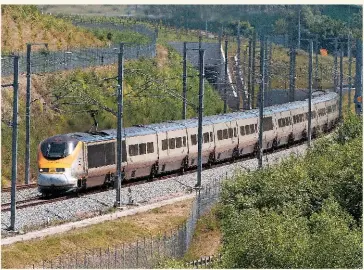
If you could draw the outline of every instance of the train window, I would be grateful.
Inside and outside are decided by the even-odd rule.
[[[186,136],[184,136],[183,139],[183,146],[186,147]]]
[[[203,143],[208,143],[209,141],[209,134],[210,133],[206,132],[204,133],[203,134]]]
[[[273,124],[272,117],[266,117],[264,118],[263,119],[263,131],[266,131],[273,130]]]
[[[251,133],[255,133],[256,132],[254,128],[254,124],[250,124],[250,131]]]
[[[139,144],[139,155],[143,155],[146,154],[146,143],[141,143],[143,144]]]
[[[175,142],[175,138],[170,138],[169,141],[169,149],[175,149],[176,143]]]
[[[104,145],[105,165],[108,165],[115,164],[115,143],[106,143]]]
[[[281,127],[282,127],[282,119],[278,119],[278,126]]]
[[[228,129],[224,129],[223,132],[223,139],[228,139]]]
[[[196,134],[192,135],[191,136],[191,141],[192,145],[196,145],[197,143],[197,139]]]
[[[234,127],[234,137],[237,137],[237,129],[238,128]]]
[[[228,129],[228,134],[229,138],[232,138],[233,136],[233,129],[231,128]]]
[[[222,130],[218,130],[217,133],[218,140],[222,140],[223,136],[222,135]]]
[[[291,117],[287,117],[287,121],[288,125],[291,125],[292,124],[292,120]]]
[[[257,124],[254,124],[255,128],[256,133],[258,131]]]
[[[136,145],[130,145],[129,148],[129,154],[130,156],[134,156],[138,155],[138,144],[134,144]]]
[[[153,142],[148,142],[147,145],[147,153],[153,153],[154,151],[154,146]]]
[[[182,137],[177,137],[176,140],[176,148],[181,148],[182,146]]]
[[[329,115],[332,111],[332,106],[328,106],[327,108],[327,112]]]
[[[210,132],[210,140],[212,143],[213,139],[213,132]]]
[[[245,134],[248,135],[250,134],[250,130],[249,125],[246,125],[245,128]]]
[[[245,135],[245,131],[244,126],[240,126],[240,132],[241,136],[244,136]]]
[[[163,140],[162,141],[162,150],[167,150],[168,148],[168,143],[167,139]]]

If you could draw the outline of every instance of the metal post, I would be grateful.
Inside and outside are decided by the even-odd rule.
[[[343,53],[344,55],[343,48],[343,44],[341,44],[340,53],[340,83],[339,100],[339,121],[343,120],[342,119],[342,109],[343,89]]]
[[[312,40],[310,40],[309,55],[309,77],[308,82],[309,88],[308,107],[308,140],[307,138],[308,147],[312,146],[311,145],[311,138],[312,134],[311,130],[312,116],[312,103],[311,105],[312,99],[312,76],[313,58],[313,44]]]
[[[199,39],[199,50],[201,50],[202,46],[202,36],[200,32]]]
[[[300,49],[301,41],[301,9],[299,6],[298,19],[298,49]]]
[[[27,43],[27,58],[26,56],[27,64],[27,70],[26,77],[27,81],[26,90],[26,140],[25,159],[25,184],[29,184],[30,172],[30,110],[31,88],[31,62],[30,64],[31,56],[31,44]]]
[[[266,68],[265,75],[265,86],[268,91],[268,87],[269,75],[270,69],[269,52],[269,43],[268,38],[267,36],[265,47],[265,55],[266,59],[265,68]]]
[[[251,92],[252,74],[252,40],[253,39],[249,38],[249,42],[248,59],[248,96],[249,94],[248,103],[248,109],[250,109],[253,107],[251,106],[252,102],[251,98],[252,94]]]
[[[256,32],[254,32],[253,36],[253,40],[252,57],[252,83],[251,88],[252,86],[251,93],[251,107],[253,108],[257,107],[254,105],[256,104],[255,101],[255,62],[256,44]]]
[[[270,91],[272,88],[271,84],[272,86],[271,72],[272,58],[273,48],[273,44],[271,40],[269,43],[269,56],[268,67],[267,74],[268,80],[267,78],[268,83],[267,87]]]
[[[335,49],[334,54],[334,90],[337,91],[338,85],[338,54],[338,38],[335,38],[334,41],[334,45]]]
[[[315,89],[317,90],[319,87],[319,82],[318,84],[319,79],[318,75],[319,65],[318,55],[319,51],[318,46],[318,35],[316,35],[315,44],[315,66],[316,64],[315,71]]]
[[[225,63],[224,78],[225,82],[224,93],[224,113],[228,112],[227,111],[227,96],[228,78],[228,41],[226,37],[225,42]]]
[[[352,99],[351,98],[352,78],[352,61],[351,44],[351,37],[349,34],[348,43],[348,51],[349,63],[348,70],[349,68],[348,75],[348,87],[349,85],[348,93],[349,97],[348,98],[348,110],[350,111]]]
[[[294,43],[292,42],[290,50],[290,100],[291,102],[295,100],[295,79],[296,73],[295,69],[296,61],[296,49]]]
[[[14,68],[13,91],[13,111],[12,134],[12,170],[11,193],[11,210],[10,225],[9,229],[13,231],[15,230],[16,206],[16,189],[17,167],[17,150],[18,122],[17,117],[18,119],[18,89],[19,85],[18,81],[19,71],[19,56],[14,56]]]
[[[259,112],[259,146],[258,163],[258,167],[262,169],[263,161],[263,121],[264,117],[263,116],[264,100],[265,70],[265,48],[264,50],[265,44],[265,39],[264,35],[261,35],[260,42],[260,68],[261,80],[260,91]]]
[[[187,119],[187,115],[186,117],[187,111],[187,105],[186,101],[187,97],[187,59],[187,42],[184,42],[183,45],[183,100],[182,115],[182,119]]]
[[[243,92],[242,86],[240,82],[240,78],[241,79],[239,75],[240,71],[240,55],[241,51],[240,44],[241,46],[240,37],[240,24],[239,22],[237,29],[237,66],[236,75],[237,73],[236,79],[236,83],[238,95],[238,110],[241,110],[242,108],[243,103],[242,100],[242,90]]]
[[[362,96],[362,79],[363,73],[362,75],[363,69],[363,65],[362,60],[363,62],[363,45],[362,40],[358,39],[357,38],[356,45],[356,66],[355,85],[355,97],[354,95],[355,103],[355,108],[356,114],[360,114],[362,109],[362,103],[361,105],[359,104],[358,97]]]
[[[196,187],[200,188],[201,186],[201,182],[202,162],[202,142],[203,144],[202,137],[202,124],[203,116],[204,104],[203,100],[204,96],[204,50],[200,49],[199,52],[199,105],[198,126],[198,165],[197,178],[197,182]]]
[[[121,184],[123,175],[121,170],[122,158],[122,128],[123,106],[123,76],[124,54],[124,43],[120,43],[120,51],[118,55],[118,87],[117,91],[118,99],[118,108],[117,131],[117,180],[116,195],[116,199],[115,206],[120,208],[122,203],[121,196]]]

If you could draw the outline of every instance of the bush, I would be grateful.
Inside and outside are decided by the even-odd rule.
[[[223,267],[230,268],[358,268],[362,266],[362,157],[361,121],[355,116],[349,116],[338,130],[338,136],[318,140],[305,156],[299,157],[293,156],[276,166],[253,172],[241,174],[224,184],[218,215],[220,219],[223,236]]]

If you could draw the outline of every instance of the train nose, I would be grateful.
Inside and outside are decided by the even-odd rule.
[[[65,174],[39,174],[38,179],[38,184],[42,186],[58,186],[67,185],[71,183]]]

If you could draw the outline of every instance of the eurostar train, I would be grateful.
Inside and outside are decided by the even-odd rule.
[[[78,191],[92,187],[113,185],[116,168],[116,130],[112,129],[93,133],[82,133],[78,132],[54,136],[46,139],[40,143],[38,150],[38,190],[45,195],[61,192]],[[198,145],[197,141],[198,119],[188,119],[155,124],[134,126],[122,129],[122,162],[121,167],[124,173],[124,181],[136,178],[147,177],[151,179],[157,175],[173,171],[184,171],[197,165]],[[256,109],[247,111],[203,117],[203,132],[202,161],[204,165],[213,163],[255,153],[258,149],[259,119],[259,111]],[[263,131],[263,141],[264,149],[274,149],[283,145],[290,145],[296,141],[306,139],[308,122],[308,100],[277,105],[264,108]],[[338,94],[330,92],[315,96],[312,100],[312,133],[314,137],[319,131],[327,131],[334,127],[338,119]]]

